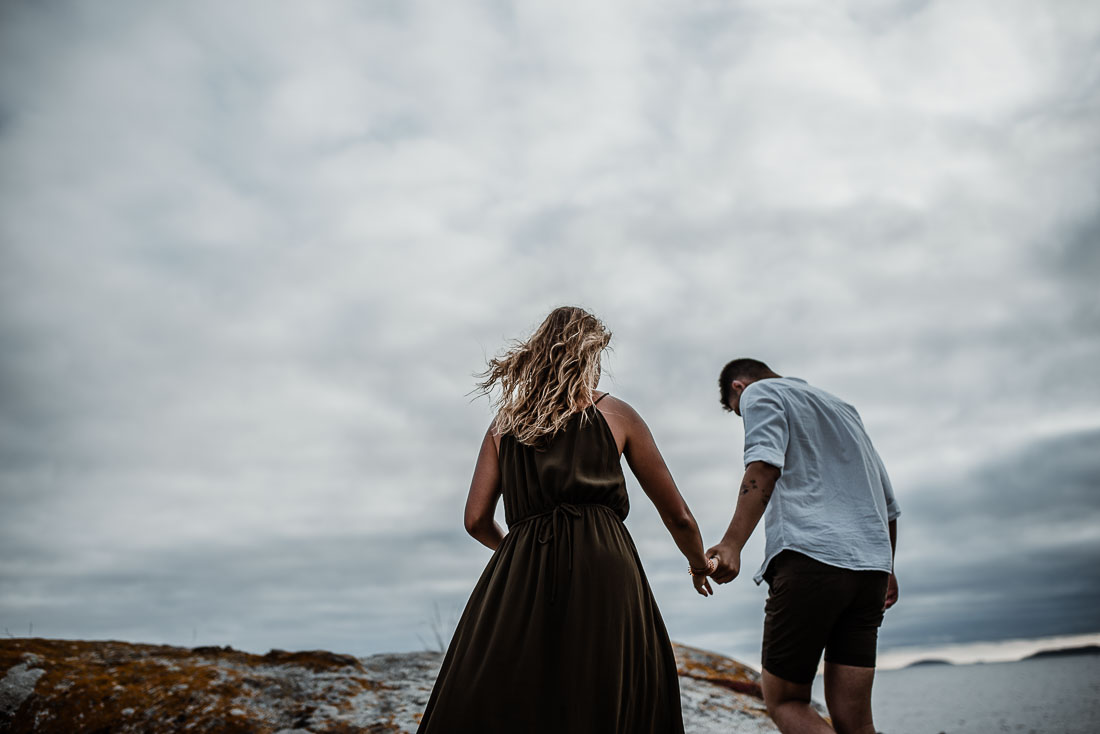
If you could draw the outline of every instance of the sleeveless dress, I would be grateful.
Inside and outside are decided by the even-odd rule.
[[[521,444],[508,434],[501,438],[499,452],[502,495],[509,529],[476,584],[451,641],[419,727],[417,734],[683,734],[677,669],[672,646],[624,520],[630,507],[617,446],[610,428],[599,409],[592,405],[572,417],[545,447],[538,449]]]

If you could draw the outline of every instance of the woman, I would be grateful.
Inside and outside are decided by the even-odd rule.
[[[531,337],[491,362],[479,387],[486,395],[499,386],[496,415],[483,440],[465,510],[465,529],[494,553],[475,588],[456,629],[417,733],[669,734],[683,732],[676,665],[671,644],[631,538],[623,523],[629,508],[620,459],[623,455],[689,563],[695,588],[703,597],[713,593],[706,578],[708,563],[694,518],[680,495],[645,422],[626,402],[595,391],[600,375],[600,358],[611,336],[599,320],[582,308],[555,308]],[[503,495],[508,535],[494,521],[496,503]]]

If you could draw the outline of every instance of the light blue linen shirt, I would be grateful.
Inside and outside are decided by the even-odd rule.
[[[765,561],[753,579],[759,585],[770,562],[785,548],[797,551],[829,565],[856,570],[892,571],[892,556],[888,523],[900,514],[889,477],[854,407],[833,395],[794,377],[760,379],[746,387],[739,398],[745,430],[744,464],[761,460],[782,470],[765,513]]]

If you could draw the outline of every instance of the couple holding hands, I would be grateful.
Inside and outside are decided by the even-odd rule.
[[[762,651],[762,687],[769,714],[782,732],[874,732],[870,707],[878,631],[885,610],[898,599],[893,564],[898,510],[886,471],[853,406],[797,378],[779,376],[758,360],[736,359],[725,366],[719,380],[721,407],[742,417],[745,425],[744,473],[731,522],[721,542],[706,551],[696,523],[641,416],[627,402],[597,391],[601,356],[612,336],[599,319],[579,307],[558,307],[531,336],[490,361],[479,387],[486,394],[499,387],[496,415],[482,443],[465,509],[466,531],[494,551],[461,616],[420,723],[418,734],[683,734],[677,670],[672,647],[632,539],[623,522],[630,508],[620,458],[625,460],[687,560],[695,591],[704,596],[740,575],[742,549],[763,515],[766,535],[765,561],[753,580],[769,582]],[[811,686],[824,650],[825,691],[832,727],[810,705]],[[508,533],[494,521],[496,504],[503,497]]]

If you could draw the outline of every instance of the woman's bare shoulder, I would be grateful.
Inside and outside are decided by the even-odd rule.
[[[642,421],[641,417],[633,407],[628,402],[609,393],[604,398],[600,399],[596,406],[604,413],[605,417],[612,416],[627,424],[633,424]]]

